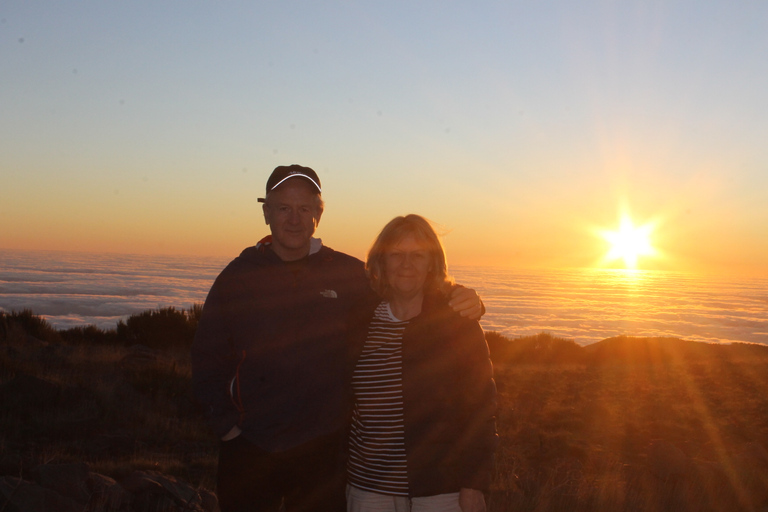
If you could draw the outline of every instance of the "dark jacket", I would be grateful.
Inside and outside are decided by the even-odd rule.
[[[193,390],[217,435],[223,436],[238,424],[245,438],[266,451],[283,451],[344,427],[348,408],[348,367],[347,322],[351,308],[373,297],[362,261],[326,247],[309,256],[303,266],[293,268],[283,262],[271,251],[261,245],[246,249],[224,269],[213,284],[205,303],[192,348]]]
[[[459,491],[462,487],[484,490],[489,487],[498,437],[495,426],[496,391],[488,347],[479,323],[462,317],[449,307],[446,298],[439,294],[425,296],[421,314],[410,320],[403,335],[403,392],[406,452],[410,492],[412,497],[428,496]],[[358,317],[351,335],[357,351],[363,347],[374,308],[370,308]]]

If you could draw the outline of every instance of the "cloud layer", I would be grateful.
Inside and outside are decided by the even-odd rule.
[[[494,330],[511,337],[547,332],[587,344],[618,335],[678,337],[695,341],[724,343],[738,341],[768,344],[768,280],[711,278],[673,272],[600,270],[519,271],[463,267],[454,269],[458,281],[477,288],[488,310],[482,322],[485,330]]]
[[[105,329],[114,328],[118,321],[145,310],[171,306],[179,308],[189,308],[192,304],[203,302],[214,279],[228,260],[201,258],[53,252],[29,252],[5,251],[0,253],[5,265],[0,270],[0,311],[17,311],[28,309],[44,317],[58,329],[91,324]]]
[[[513,337],[547,332],[587,344],[618,335],[678,337],[698,341],[723,343],[737,341],[768,344],[768,280],[711,278],[680,273],[606,270],[576,270],[530,271],[482,267],[456,267],[451,269],[459,283],[475,288],[483,298],[487,311],[482,321],[483,327]],[[184,308],[203,301],[218,272],[227,264],[228,259],[211,258],[48,252],[0,251],[3,266],[0,270],[0,310],[9,311],[28,309],[43,316],[58,329],[90,324],[112,329],[121,318],[150,309],[169,306]]]

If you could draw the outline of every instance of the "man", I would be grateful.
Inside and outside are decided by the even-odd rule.
[[[192,348],[193,387],[214,431],[221,439],[217,484],[217,492],[222,512],[254,511],[278,511],[282,504],[287,512],[345,511],[343,458],[348,410],[349,347],[346,341],[348,315],[353,307],[375,300],[360,260],[326,247],[313,236],[323,212],[320,180],[312,169],[296,165],[276,167],[267,182],[262,214],[272,233],[255,246],[246,249],[221,272],[208,294]],[[451,298],[455,309],[466,316],[480,317],[482,306],[474,291],[458,287]]]

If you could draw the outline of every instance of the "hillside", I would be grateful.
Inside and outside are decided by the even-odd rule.
[[[716,346],[675,339],[617,337],[585,347],[545,334],[513,340],[492,332],[486,333],[493,357],[499,394],[498,427],[501,439],[494,484],[488,496],[489,511],[631,510],[654,511],[763,511],[768,502],[768,347],[743,344]],[[183,311],[144,313],[139,320],[126,322],[121,334],[83,329],[77,332],[58,332],[30,313],[0,317],[0,510],[38,510],[14,505],[24,489],[41,491],[47,474],[81,474],[90,491],[79,495],[80,502],[57,510],[89,510],[211,510],[217,445],[190,396],[188,344],[194,315]],[[183,325],[183,333],[164,337],[171,325]],[[77,485],[57,489],[57,496]],[[174,340],[163,348],[162,339]]]
[[[567,341],[541,335],[510,341],[512,360],[494,359],[500,402],[498,428],[503,441],[498,456],[497,493],[492,495],[494,510],[612,510],[677,511],[764,510],[768,503],[768,365],[768,347],[750,345],[710,346],[678,339],[614,338],[577,350]]]

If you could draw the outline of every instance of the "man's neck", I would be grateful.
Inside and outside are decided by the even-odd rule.
[[[323,245],[320,238],[311,237],[306,245],[303,247],[295,249],[287,248],[279,244],[276,244],[270,235],[258,243],[271,249],[282,261],[287,262],[296,261],[304,259],[308,256],[317,252],[322,249]]]

